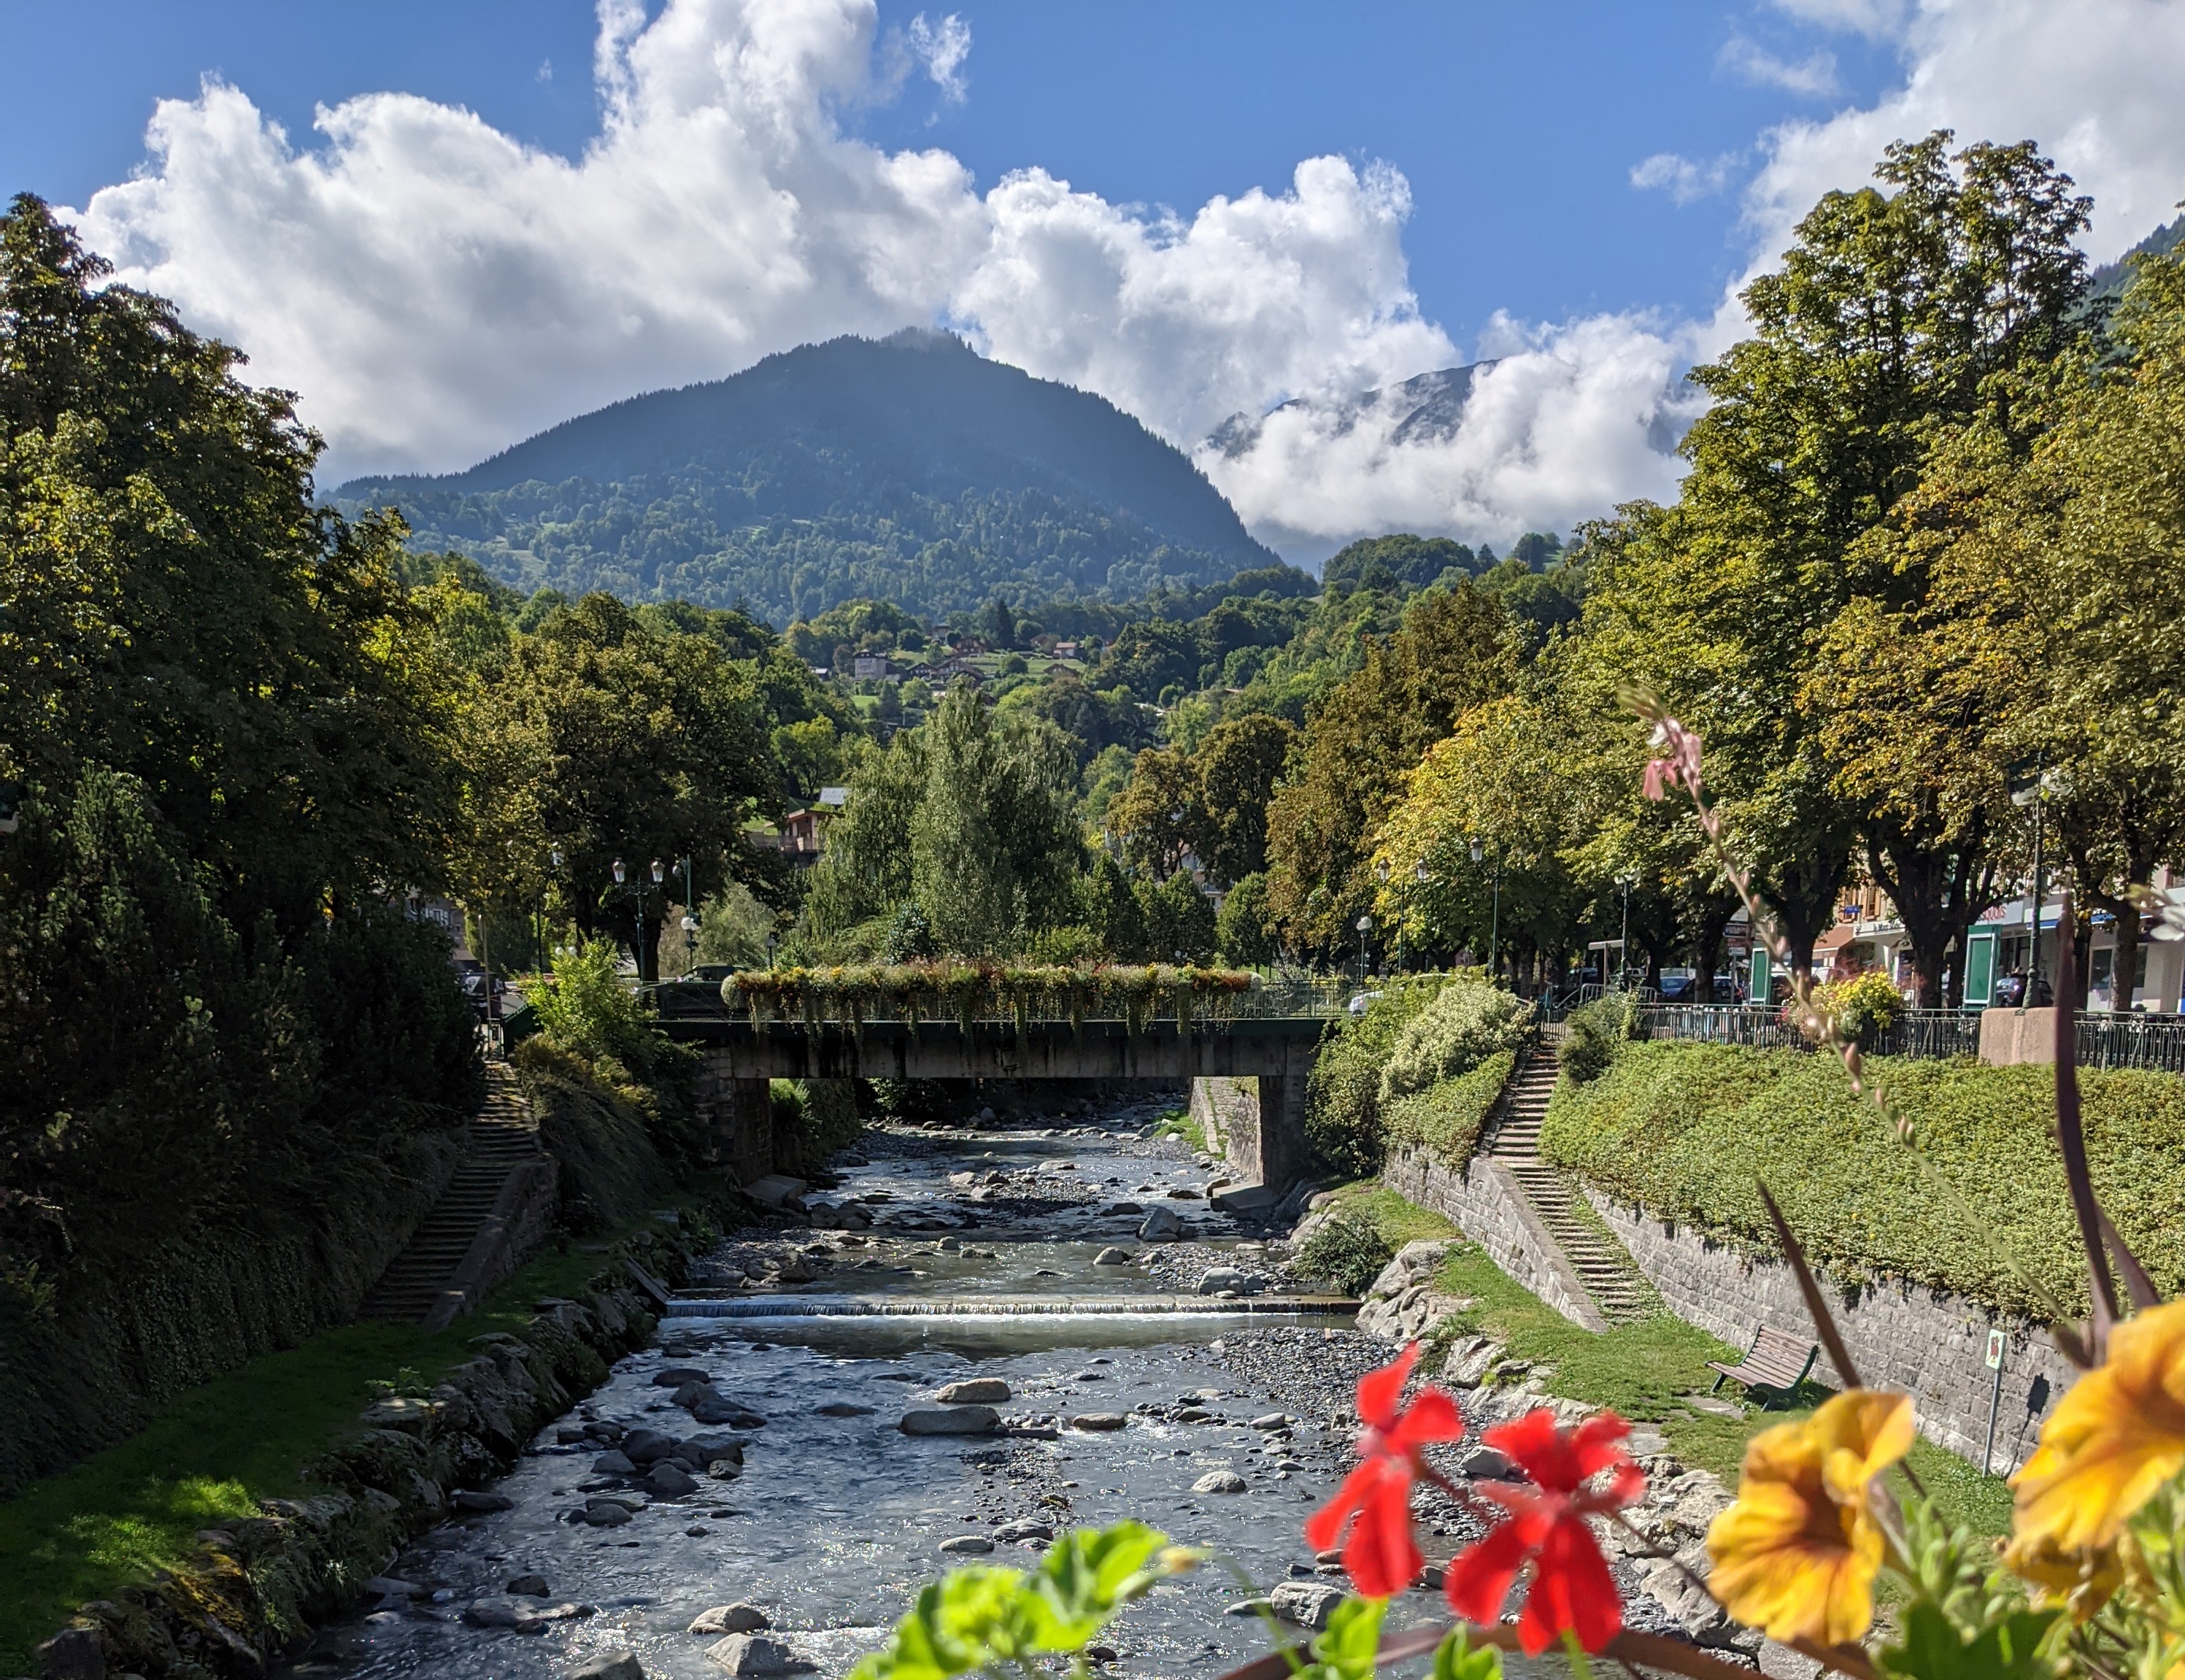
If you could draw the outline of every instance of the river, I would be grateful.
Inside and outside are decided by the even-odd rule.
[[[1263,1624],[1224,1610],[1281,1581],[1333,1579],[1304,1544],[1300,1526],[1350,1464],[1351,1385],[1389,1352],[1328,1313],[1261,1312],[1192,1292],[1199,1272],[1226,1262],[1289,1289],[1260,1239],[1204,1200],[1208,1167],[1181,1142],[1143,1136],[1163,1097],[1117,1095],[1094,1114],[950,1132],[877,1129],[863,1139],[829,1197],[874,1219],[870,1231],[740,1232],[661,1325],[653,1346],[618,1363],[608,1382],[539,1437],[496,1489],[510,1508],[463,1515],[422,1538],[388,1566],[388,1591],[318,1636],[279,1672],[291,1676],[552,1677],[608,1650],[634,1651],[650,1677],[721,1677],[690,1621],[717,1605],[755,1605],[796,1660],[831,1677],[880,1644],[922,1582],[958,1561],[1036,1564],[1040,1541],[1016,1526],[1098,1525],[1134,1516],[1226,1560],[1154,1588],[1108,1635],[1117,1674],[1210,1676],[1268,1649]],[[692,1493],[630,1497],[629,1479],[598,1471],[612,1438],[642,1427],[675,1437],[741,1438],[744,1470],[729,1480],[698,1472]],[[966,1438],[907,1436],[898,1422],[951,1382],[998,1377],[1011,1397],[996,1408],[1017,1432]],[[654,1378],[671,1368],[697,1371],[763,1425],[702,1429]],[[1174,1208],[1186,1235],[1168,1246],[1137,1240],[1143,1214],[1119,1207]],[[570,1518],[606,1493],[635,1508],[628,1521],[604,1527]],[[1433,1616],[1439,1599],[1419,1590],[1400,1605],[1396,1621]],[[791,1281],[744,1278],[767,1256],[789,1264]],[[1094,1432],[1070,1424],[1087,1414],[1123,1415],[1125,1426]],[[1432,1526],[1454,1547],[1463,1521],[1447,1508]],[[1236,1492],[1198,1490],[1225,1472]],[[1134,1263],[1095,1264],[1114,1246]]]

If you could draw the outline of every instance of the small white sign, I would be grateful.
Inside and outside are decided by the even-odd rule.
[[[1991,1329],[1988,1333],[1985,1364],[1990,1370],[1999,1370],[2002,1366],[2006,1343],[2006,1333],[2000,1329]]]

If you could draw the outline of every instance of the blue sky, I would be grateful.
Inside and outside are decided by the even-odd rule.
[[[1355,533],[1405,527],[1492,540],[1570,524],[1633,495],[1673,495],[1679,465],[1662,446],[1695,411],[1683,372],[1741,330],[1733,294],[1823,191],[1860,185],[1889,140],[1949,126],[1964,140],[2037,138],[2098,198],[2092,254],[2110,257],[2171,215],[2185,187],[2185,0],[1751,0],[1724,4],[986,3],[984,0],[541,0],[50,4],[0,0],[0,189],[35,191],[66,209],[126,280],[173,298],[190,324],[236,343],[329,439],[324,474],[457,468],[559,420],[640,390],[724,376],[801,341],[938,321],[1003,360],[1100,393],[1188,450],[1266,541],[1308,561]],[[1355,409],[1356,394],[1482,355],[1495,358],[1453,436],[1399,443],[1396,408]],[[1242,455],[1207,449],[1217,424],[1293,399]]]
[[[1631,185],[1632,167],[1664,151],[1702,159],[1744,153],[1746,174],[1758,165],[1754,138],[1772,124],[1873,95],[1898,69],[1891,44],[1822,31],[1769,8],[1711,5],[1137,3],[1069,5],[1020,3],[956,6],[974,36],[960,103],[920,81],[889,105],[845,111],[846,125],[890,148],[947,147],[988,187],[1006,171],[1035,163],[1113,202],[1194,207],[1212,196],[1282,185],[1299,159],[1325,153],[1394,163],[1410,181],[1415,208],[1404,240],[1422,310],[1467,345],[1496,309],[1537,320],[1640,307],[1706,313],[1749,255],[1732,191],[1685,204]],[[191,97],[206,74],[233,82],[293,136],[307,135],[315,105],[394,89],[467,106],[513,137],[571,156],[598,133],[601,106],[590,74],[595,19],[584,3],[377,0],[372,5],[104,2],[94,7],[10,4],[0,72],[0,185],[75,205],[143,162],[143,129],[157,98]],[[1746,68],[1742,43],[1794,67],[1825,53],[1835,66],[1831,98],[1768,83]],[[906,27],[919,7],[884,3],[883,23]]]

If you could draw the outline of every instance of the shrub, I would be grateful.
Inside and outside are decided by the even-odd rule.
[[[1350,1295],[1361,1295],[1394,1257],[1391,1245],[1375,1224],[1345,1214],[1337,1215],[1312,1234],[1292,1258],[1293,1268],[1305,1276],[1325,1281]]]
[[[610,1061],[619,1065],[625,1078],[650,1073],[666,1040],[654,1030],[643,1002],[622,980],[618,971],[616,946],[606,940],[590,940],[563,957],[552,974],[535,977],[526,986],[528,999],[538,1016],[542,1033],[556,1047],[595,1064]]]
[[[809,1173],[824,1167],[832,1156],[862,1135],[863,1126],[858,1111],[854,1081],[839,1079],[772,1080],[771,1090],[778,1158],[782,1165],[796,1172]]]
[[[1517,1051],[1502,1049],[1466,1074],[1393,1100],[1384,1110],[1384,1136],[1389,1145],[1422,1148],[1439,1160],[1459,1166],[1473,1154],[1484,1119],[1516,1068]]]
[[[1321,1166],[1344,1178],[1368,1177],[1378,1170],[1383,1148],[1380,1124],[1381,1072],[1405,1024],[1430,1002],[1448,980],[1443,975],[1391,979],[1361,1016],[1341,1023],[1323,1043],[1307,1081],[1307,1142]]]
[[[1855,1097],[1835,1058],[1806,1052],[1664,1041],[1627,1046],[1593,1084],[1559,1086],[1542,1132],[1541,1153],[1612,1195],[1756,1253],[1775,1247],[1757,1187],[1764,1180],[1813,1260],[1844,1277],[1887,1276],[1953,1291],[1982,1303],[2047,1318],[2039,1292],[1997,1256],[1992,1236],[2069,1310],[2085,1312],[2085,1266],[2051,1130],[2055,1119],[2052,1070],[2039,1065],[1992,1069],[1973,1062],[1870,1058],[1868,1073],[1901,1102],[1920,1130],[1929,1157],[1970,1209],[1970,1220],[1936,1187],[1867,1100]],[[2087,1142],[2096,1193],[2166,1298],[2185,1284],[2185,1079],[2147,1071],[2082,1069]]]
[[[1566,1035],[1558,1052],[1559,1067],[1574,1084],[1586,1084],[1600,1077],[1608,1069],[1618,1046],[1635,1037],[1639,1017],[1636,994],[1607,994],[1573,1010],[1568,1018]]]
[[[1215,944],[1222,962],[1241,966],[1256,966],[1271,962],[1277,954],[1277,940],[1267,896],[1266,877],[1256,872],[1239,879],[1226,896],[1216,918]]]
[[[1459,980],[1447,985],[1400,1031],[1381,1078],[1379,1097],[1383,1103],[1469,1073],[1488,1058],[1519,1047],[1532,1030],[1532,1006],[1501,988],[1478,981]]]
[[[1814,1002],[1824,1013],[1836,1016],[1843,1031],[1865,1049],[1872,1049],[1893,1022],[1901,1007],[1901,997],[1886,975],[1878,969],[1869,969],[1845,980],[1826,983],[1814,989]]]

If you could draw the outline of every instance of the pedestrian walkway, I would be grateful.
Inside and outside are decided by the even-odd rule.
[[[1635,1321],[1662,1309],[1658,1296],[1616,1238],[1596,1223],[1568,1176],[1539,1156],[1540,1133],[1558,1078],[1556,1041],[1545,1037],[1517,1069],[1502,1096],[1487,1140],[1488,1153],[1509,1171],[1545,1229],[1562,1250],[1604,1319],[1612,1323]]]
[[[487,1065],[488,1090],[484,1104],[470,1123],[467,1154],[445,1192],[418,1225],[411,1240],[366,1296],[361,1316],[413,1322],[422,1321],[438,1303],[492,1211],[511,1172],[541,1156],[537,1123],[517,1074],[505,1062]]]

